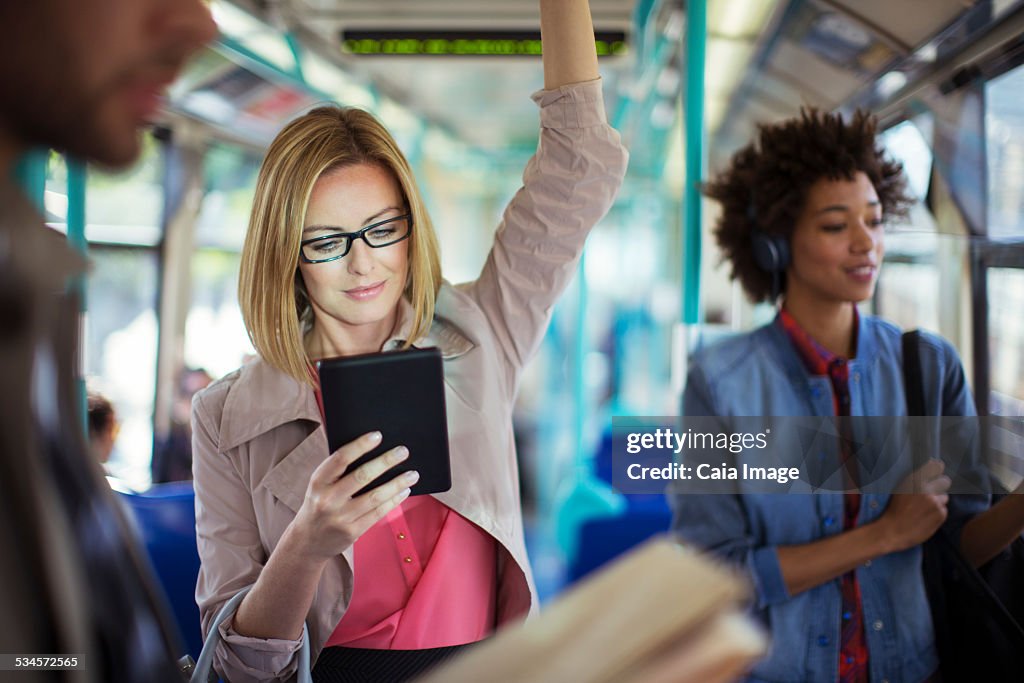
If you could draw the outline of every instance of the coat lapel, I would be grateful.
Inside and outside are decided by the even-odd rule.
[[[447,361],[462,356],[474,348],[475,344],[453,323],[441,317],[440,310],[445,307],[446,287],[442,287],[438,299],[435,317],[427,334],[413,341],[415,348],[437,347],[440,351],[443,359]],[[398,319],[395,327],[396,331],[383,345],[382,351],[395,351],[401,349],[410,335],[414,316],[414,310],[410,303],[403,296],[398,303]]]
[[[242,368],[237,380],[226,398],[221,426],[219,449],[227,450],[250,441],[283,425],[298,420],[321,424],[321,419],[313,390],[308,384],[303,384],[259,358]]]
[[[314,471],[329,455],[325,433],[322,427],[318,426],[269,471],[261,483],[272,495],[286,505],[293,513],[297,513],[303,502],[309,481]]]

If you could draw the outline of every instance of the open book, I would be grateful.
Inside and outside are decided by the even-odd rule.
[[[743,673],[766,648],[766,636],[742,612],[741,603],[748,597],[748,587],[737,575],[695,551],[666,538],[646,543],[576,585],[543,610],[539,618],[505,629],[417,682],[422,683],[527,683],[553,682],[594,683],[614,681],[618,683],[713,683],[732,680]]]

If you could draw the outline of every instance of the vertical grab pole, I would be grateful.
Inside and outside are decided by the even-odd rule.
[[[688,355],[693,345],[702,315],[700,290],[702,219],[700,187],[704,174],[705,157],[704,142],[704,97],[706,38],[706,0],[690,0],[687,4],[684,51],[686,80],[684,98],[685,178],[683,197],[683,225],[682,302],[681,323],[673,330],[671,354],[671,379],[672,399],[678,411],[687,372]]]
[[[87,256],[88,248],[85,234],[86,164],[80,160],[67,158],[67,233],[69,244],[84,256]],[[87,325],[86,274],[80,274],[69,284],[79,300],[79,342],[76,384],[81,415],[83,420],[83,429],[87,430],[87,404],[85,378],[87,371],[86,344]]]
[[[14,174],[15,179],[21,187],[25,195],[40,212],[44,212],[44,196],[49,150],[44,148],[35,148],[23,154],[15,167]]]
[[[583,524],[591,519],[619,515],[625,508],[625,499],[608,484],[596,477],[592,471],[592,462],[583,444],[586,420],[585,366],[587,289],[585,273],[585,260],[582,253],[577,272],[577,303],[572,360],[573,400],[574,404],[573,421],[575,446],[573,476],[558,487],[554,505],[555,513],[556,539],[568,560],[576,557],[579,532]]]
[[[687,14],[685,36],[686,73],[685,102],[685,186],[683,199],[684,225],[683,302],[682,321],[686,326],[700,323],[701,232],[702,228],[701,196],[699,186],[703,179],[705,170],[704,129],[704,109],[706,34],[706,0],[691,0],[686,4]]]
[[[586,324],[587,290],[585,256],[585,250],[580,256],[577,271],[577,303],[572,372],[574,412],[573,416],[575,449],[574,460],[578,476],[583,479],[590,474],[587,457],[583,443],[585,428],[586,400],[585,381]]]

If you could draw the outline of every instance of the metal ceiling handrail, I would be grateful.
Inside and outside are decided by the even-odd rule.
[[[978,66],[991,58],[1005,45],[1019,39],[1024,30],[1024,4],[1020,4],[983,29],[966,44],[938,59],[918,77],[871,107],[885,128],[903,116],[906,106],[926,89],[947,81],[967,67]],[[870,91],[862,91],[850,100],[854,103],[862,102],[870,97]]]
[[[383,4],[377,0],[349,0],[326,7],[304,0],[292,0],[286,4],[291,13],[314,19],[340,20],[356,17],[363,19],[370,18],[392,22],[395,16],[407,17],[414,13],[412,23],[421,18],[443,17],[464,19],[469,8],[464,0],[431,0],[427,2],[412,0],[402,3],[394,2]],[[486,8],[486,12],[480,12],[481,20],[491,27],[495,19],[515,20],[526,26],[536,25],[536,0],[523,0],[519,2],[504,0]],[[595,25],[611,17],[625,25],[630,21],[630,10],[624,10],[624,3],[620,0],[590,0],[591,11]]]

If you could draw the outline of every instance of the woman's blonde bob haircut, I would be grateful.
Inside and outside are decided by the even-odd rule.
[[[265,361],[303,383],[314,384],[303,340],[313,325],[313,313],[298,267],[305,215],[315,182],[326,173],[344,167],[362,164],[375,164],[389,171],[397,179],[412,217],[409,253],[409,277],[404,294],[414,308],[414,322],[405,344],[411,344],[428,332],[441,279],[437,237],[408,163],[388,131],[371,114],[359,109],[323,105],[289,123],[272,142],[259,172],[251,216],[242,252],[238,296],[244,323],[255,349]]]

